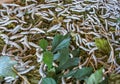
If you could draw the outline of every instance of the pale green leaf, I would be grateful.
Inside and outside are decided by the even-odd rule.
[[[10,57],[6,56],[1,56],[0,59],[0,76],[3,77],[11,76],[14,77],[16,76],[16,74],[13,70],[13,68],[12,70],[13,66],[17,63],[16,61],[11,59]]]
[[[87,79],[86,80],[86,84],[98,84],[103,81],[102,77],[103,79],[103,68],[102,68],[98,70],[94,73]]]

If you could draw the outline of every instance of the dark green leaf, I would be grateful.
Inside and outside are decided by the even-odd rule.
[[[56,84],[56,81],[52,78],[43,78],[41,84]]]
[[[110,84],[109,81],[109,77],[105,77],[105,79],[99,84]],[[119,79],[118,78],[118,80],[119,80]]]
[[[6,56],[1,56],[0,59],[0,76],[3,77],[11,76],[14,77],[16,76],[16,74],[13,70],[12,67],[16,64],[18,63],[14,60],[11,60],[10,57]]]
[[[103,76],[103,68],[102,68],[98,70],[94,73],[87,79],[86,80],[86,84],[98,84],[104,80],[102,80]]]
[[[60,63],[59,66],[63,65],[65,62],[66,64],[66,62],[69,58],[69,49],[68,48],[64,48],[59,51],[60,55],[60,57],[58,59]]]
[[[84,80],[85,78],[90,76],[93,70],[91,67],[87,67],[77,70],[73,77],[79,80]]]
[[[57,68],[59,69],[57,70],[67,69],[67,68],[75,66],[79,64],[79,58],[71,58],[67,60],[66,63],[65,63]]]
[[[48,44],[47,40],[43,39],[42,38],[39,42],[40,47],[44,50],[47,48]]]
[[[72,51],[72,55],[75,57],[78,57],[80,53],[80,49],[79,48]]]
[[[52,52],[48,51],[47,51],[43,53],[43,60],[44,62],[48,67],[49,70],[52,66],[53,58],[53,56]]]
[[[70,39],[70,35],[68,34],[64,36],[62,35],[56,35],[53,40],[52,45],[52,51],[55,52],[58,50],[62,49],[62,48],[70,46],[69,45]]]
[[[77,79],[80,80],[84,80],[85,78],[90,76],[93,70],[91,67],[84,67],[84,68],[71,71],[69,73],[64,76],[65,77],[67,77],[72,76],[72,77]]]
[[[62,77],[73,77],[74,75],[78,70],[77,68],[77,70],[73,70],[68,73]]]

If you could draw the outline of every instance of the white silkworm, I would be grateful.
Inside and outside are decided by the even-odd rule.
[[[40,33],[44,33],[46,32],[38,28],[31,28],[30,31],[36,31]]]
[[[20,71],[19,74],[25,74],[30,71],[34,69],[36,67],[34,66],[30,66],[29,68],[24,70],[25,71]]]
[[[23,37],[23,35],[19,34],[15,35],[14,35],[10,37],[10,41],[11,40],[17,39]]]
[[[96,47],[92,48],[89,52],[90,55],[92,53],[99,48]]]
[[[42,78],[46,77],[45,73],[43,71],[44,64],[42,62],[39,69],[39,72],[42,77]]]
[[[0,24],[3,24],[7,22],[8,20],[9,22],[9,17],[5,16],[1,19],[0,20]]]
[[[19,26],[18,24],[11,32],[12,34],[16,34],[21,28],[20,24]]]
[[[36,44],[32,42],[28,42],[30,46],[37,48],[41,47]]]
[[[17,43],[10,41],[9,42],[9,46],[10,44],[13,48],[13,46],[20,50],[21,51],[22,51],[22,47],[17,44]]]
[[[9,24],[15,22],[13,23],[18,23],[18,21],[14,20],[10,20],[12,21],[8,21],[5,23],[0,25],[1,26],[5,26]]]
[[[49,32],[54,31],[60,28],[61,27],[61,23],[58,24],[53,26],[46,32]]]

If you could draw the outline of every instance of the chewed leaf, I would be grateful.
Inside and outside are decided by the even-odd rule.
[[[16,74],[12,69],[12,68],[17,62],[15,60],[11,60],[10,57],[6,56],[1,56],[0,59],[0,76],[3,77],[11,76],[14,77],[16,76]]]

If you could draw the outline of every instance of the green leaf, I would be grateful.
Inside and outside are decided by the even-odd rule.
[[[61,49],[69,46],[70,40],[70,35],[68,34],[64,35],[66,36],[60,35],[56,35],[53,40],[52,45],[52,51],[55,52]]]
[[[42,38],[39,42],[40,47],[44,50],[46,50],[46,49],[48,45],[48,44],[47,40],[43,39]]]
[[[79,63],[79,58],[71,58],[67,60],[64,64],[59,66],[58,69],[59,70],[61,70],[66,69],[70,67],[77,66]]]
[[[91,74],[93,70],[93,68],[89,67],[84,67],[84,68],[71,71],[63,77],[67,77],[72,76],[74,78],[78,79],[79,80],[83,80],[91,75]]]
[[[68,48],[64,48],[59,51],[60,54],[60,58],[59,56],[58,60],[60,62],[59,66],[63,65],[69,58],[69,49]]]
[[[55,54],[54,55],[54,60],[56,60],[60,57],[60,53],[59,52]]]
[[[43,60],[44,62],[48,67],[49,70],[52,66],[53,58],[53,56],[52,52],[48,51],[47,51],[43,53]]]
[[[43,78],[41,84],[56,84],[56,81],[52,78]]]
[[[98,84],[104,80],[102,80],[103,76],[103,68],[102,68],[98,70],[94,73],[86,80],[86,84]]]
[[[0,76],[3,77],[11,76],[14,77],[16,76],[16,73],[12,70],[14,69],[12,69],[15,64],[16,64],[18,63],[14,60],[11,60],[10,57],[6,56],[1,56],[0,59]]]
[[[84,80],[85,78],[90,76],[93,70],[94,69],[90,67],[87,67],[77,70],[73,77],[79,80]]]
[[[72,51],[72,55],[75,57],[78,57],[80,53],[80,49],[79,48]]]

